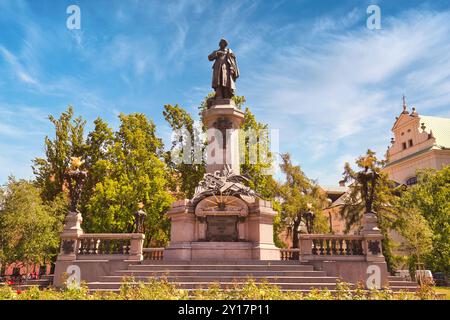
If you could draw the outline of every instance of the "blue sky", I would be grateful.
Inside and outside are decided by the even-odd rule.
[[[46,117],[50,114],[59,115],[69,104],[90,123],[99,115],[116,128],[118,113],[143,112],[155,121],[160,135],[168,142],[170,131],[162,117],[163,104],[178,104],[197,115],[197,106],[210,89],[211,65],[206,56],[217,47],[220,37],[226,37],[238,58],[241,75],[237,84],[237,94],[246,96],[248,105],[260,121],[269,123],[271,128],[280,130],[280,151],[291,153],[295,162],[300,164],[309,177],[319,179],[320,184],[337,184],[345,161],[351,161],[370,147],[383,156],[390,141],[390,129],[397,115],[401,112],[401,97],[405,92],[409,105],[415,105],[421,114],[450,117],[450,6],[448,0],[416,1],[350,1],[287,1],[220,1],[206,0],[176,1],[48,0],[30,1],[0,0],[0,184],[11,174],[23,178],[32,178],[31,159],[43,155],[43,138],[54,130]],[[74,3],[81,8],[81,30],[66,29],[66,8]],[[381,30],[370,30],[366,28],[367,8],[372,3],[381,7]]]

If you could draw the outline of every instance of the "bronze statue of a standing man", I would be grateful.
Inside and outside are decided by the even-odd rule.
[[[212,52],[208,57],[209,61],[215,60],[213,67],[212,86],[215,90],[215,99],[229,99],[234,96],[236,87],[235,82],[239,75],[239,70],[237,64],[236,57],[231,49],[227,48],[228,43],[225,39],[221,39],[219,45],[219,49]]]

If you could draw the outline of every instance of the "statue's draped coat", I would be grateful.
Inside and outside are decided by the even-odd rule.
[[[211,53],[208,57],[209,61],[216,60],[212,67],[213,71],[212,82],[212,88],[217,89],[215,88],[222,87],[229,88],[233,94],[236,88],[235,82],[239,75],[239,70],[237,64],[236,58],[232,50],[228,48],[224,50],[226,54],[223,54],[223,51],[217,50]]]

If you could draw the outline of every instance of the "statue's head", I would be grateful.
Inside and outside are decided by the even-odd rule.
[[[220,50],[221,48],[222,50],[226,48],[228,45],[227,39],[226,41],[224,38],[222,38],[219,43]]]

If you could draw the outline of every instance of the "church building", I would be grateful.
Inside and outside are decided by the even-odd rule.
[[[387,163],[383,171],[388,174],[389,178],[399,184],[410,185],[417,183],[416,171],[419,169],[431,168],[439,170],[450,164],[450,118],[437,117],[420,115],[414,107],[409,111],[403,96],[403,112],[398,116],[391,130],[394,136],[391,140],[391,144],[387,151],[386,157]]]

